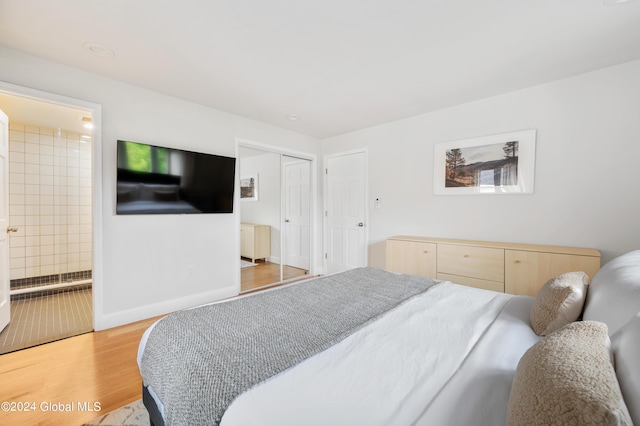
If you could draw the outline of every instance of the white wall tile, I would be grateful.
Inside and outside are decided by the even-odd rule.
[[[15,269],[10,269],[10,280],[14,280],[26,278],[26,273],[25,268],[17,268]]]
[[[10,141],[9,146],[10,157],[12,153],[19,152],[25,153],[25,143],[23,142],[14,141]]]
[[[36,140],[36,143],[28,143],[30,142],[25,143],[25,148],[24,152],[28,154],[40,154],[40,146],[38,142]]]
[[[9,237],[10,243],[10,249],[11,249],[15,247],[24,247],[25,245],[25,238],[23,235],[17,236],[16,234],[12,234],[10,238]]]
[[[9,194],[24,194],[25,192],[25,185],[22,183],[10,183],[9,188]]]
[[[65,272],[75,272],[79,268],[90,269],[92,260],[91,207],[92,164],[91,151],[92,143],[84,140],[80,141],[80,135],[76,133],[15,123],[10,123],[10,212],[12,223],[20,228],[19,234],[12,235],[10,242],[12,259],[26,259],[24,265],[18,261],[11,269],[11,279]],[[70,259],[67,253],[70,250],[74,253]]]
[[[30,132],[25,132],[25,137],[24,141],[27,143],[35,143],[39,144],[40,136],[39,134],[29,133]]]
[[[25,140],[25,134],[23,131],[11,130],[10,128],[9,133],[9,140],[11,141],[20,142],[24,142]]]
[[[21,152],[14,152],[10,154],[9,158],[10,166],[9,164],[10,170],[11,171],[12,169],[12,164],[15,163],[24,163],[25,161],[25,153]]]

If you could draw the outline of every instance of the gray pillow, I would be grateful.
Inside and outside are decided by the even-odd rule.
[[[590,283],[583,315],[584,320],[600,321],[607,324],[611,336],[625,324],[638,312],[640,305],[640,250],[636,250],[618,257],[608,262],[595,274]]]
[[[614,355],[616,373],[626,405],[628,406],[632,419],[636,425],[640,425],[640,313],[638,313],[617,332],[613,334],[611,338]]]

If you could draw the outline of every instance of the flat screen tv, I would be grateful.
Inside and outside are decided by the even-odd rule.
[[[121,215],[150,214],[188,214],[211,213],[233,213],[236,158],[194,152],[127,141],[117,140],[117,191],[116,214]]]

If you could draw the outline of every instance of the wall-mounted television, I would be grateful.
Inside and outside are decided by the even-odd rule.
[[[128,141],[117,140],[117,189],[116,214],[121,215],[150,214],[188,214],[211,213],[233,213],[236,158],[188,151]]]

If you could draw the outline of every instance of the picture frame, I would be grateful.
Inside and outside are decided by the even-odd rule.
[[[436,144],[434,151],[434,186],[433,190],[435,195],[502,194],[529,194],[534,192],[534,178],[536,129],[527,130],[466,139]]]
[[[240,181],[240,199],[243,201],[258,201],[259,188],[258,173],[241,176]]]

